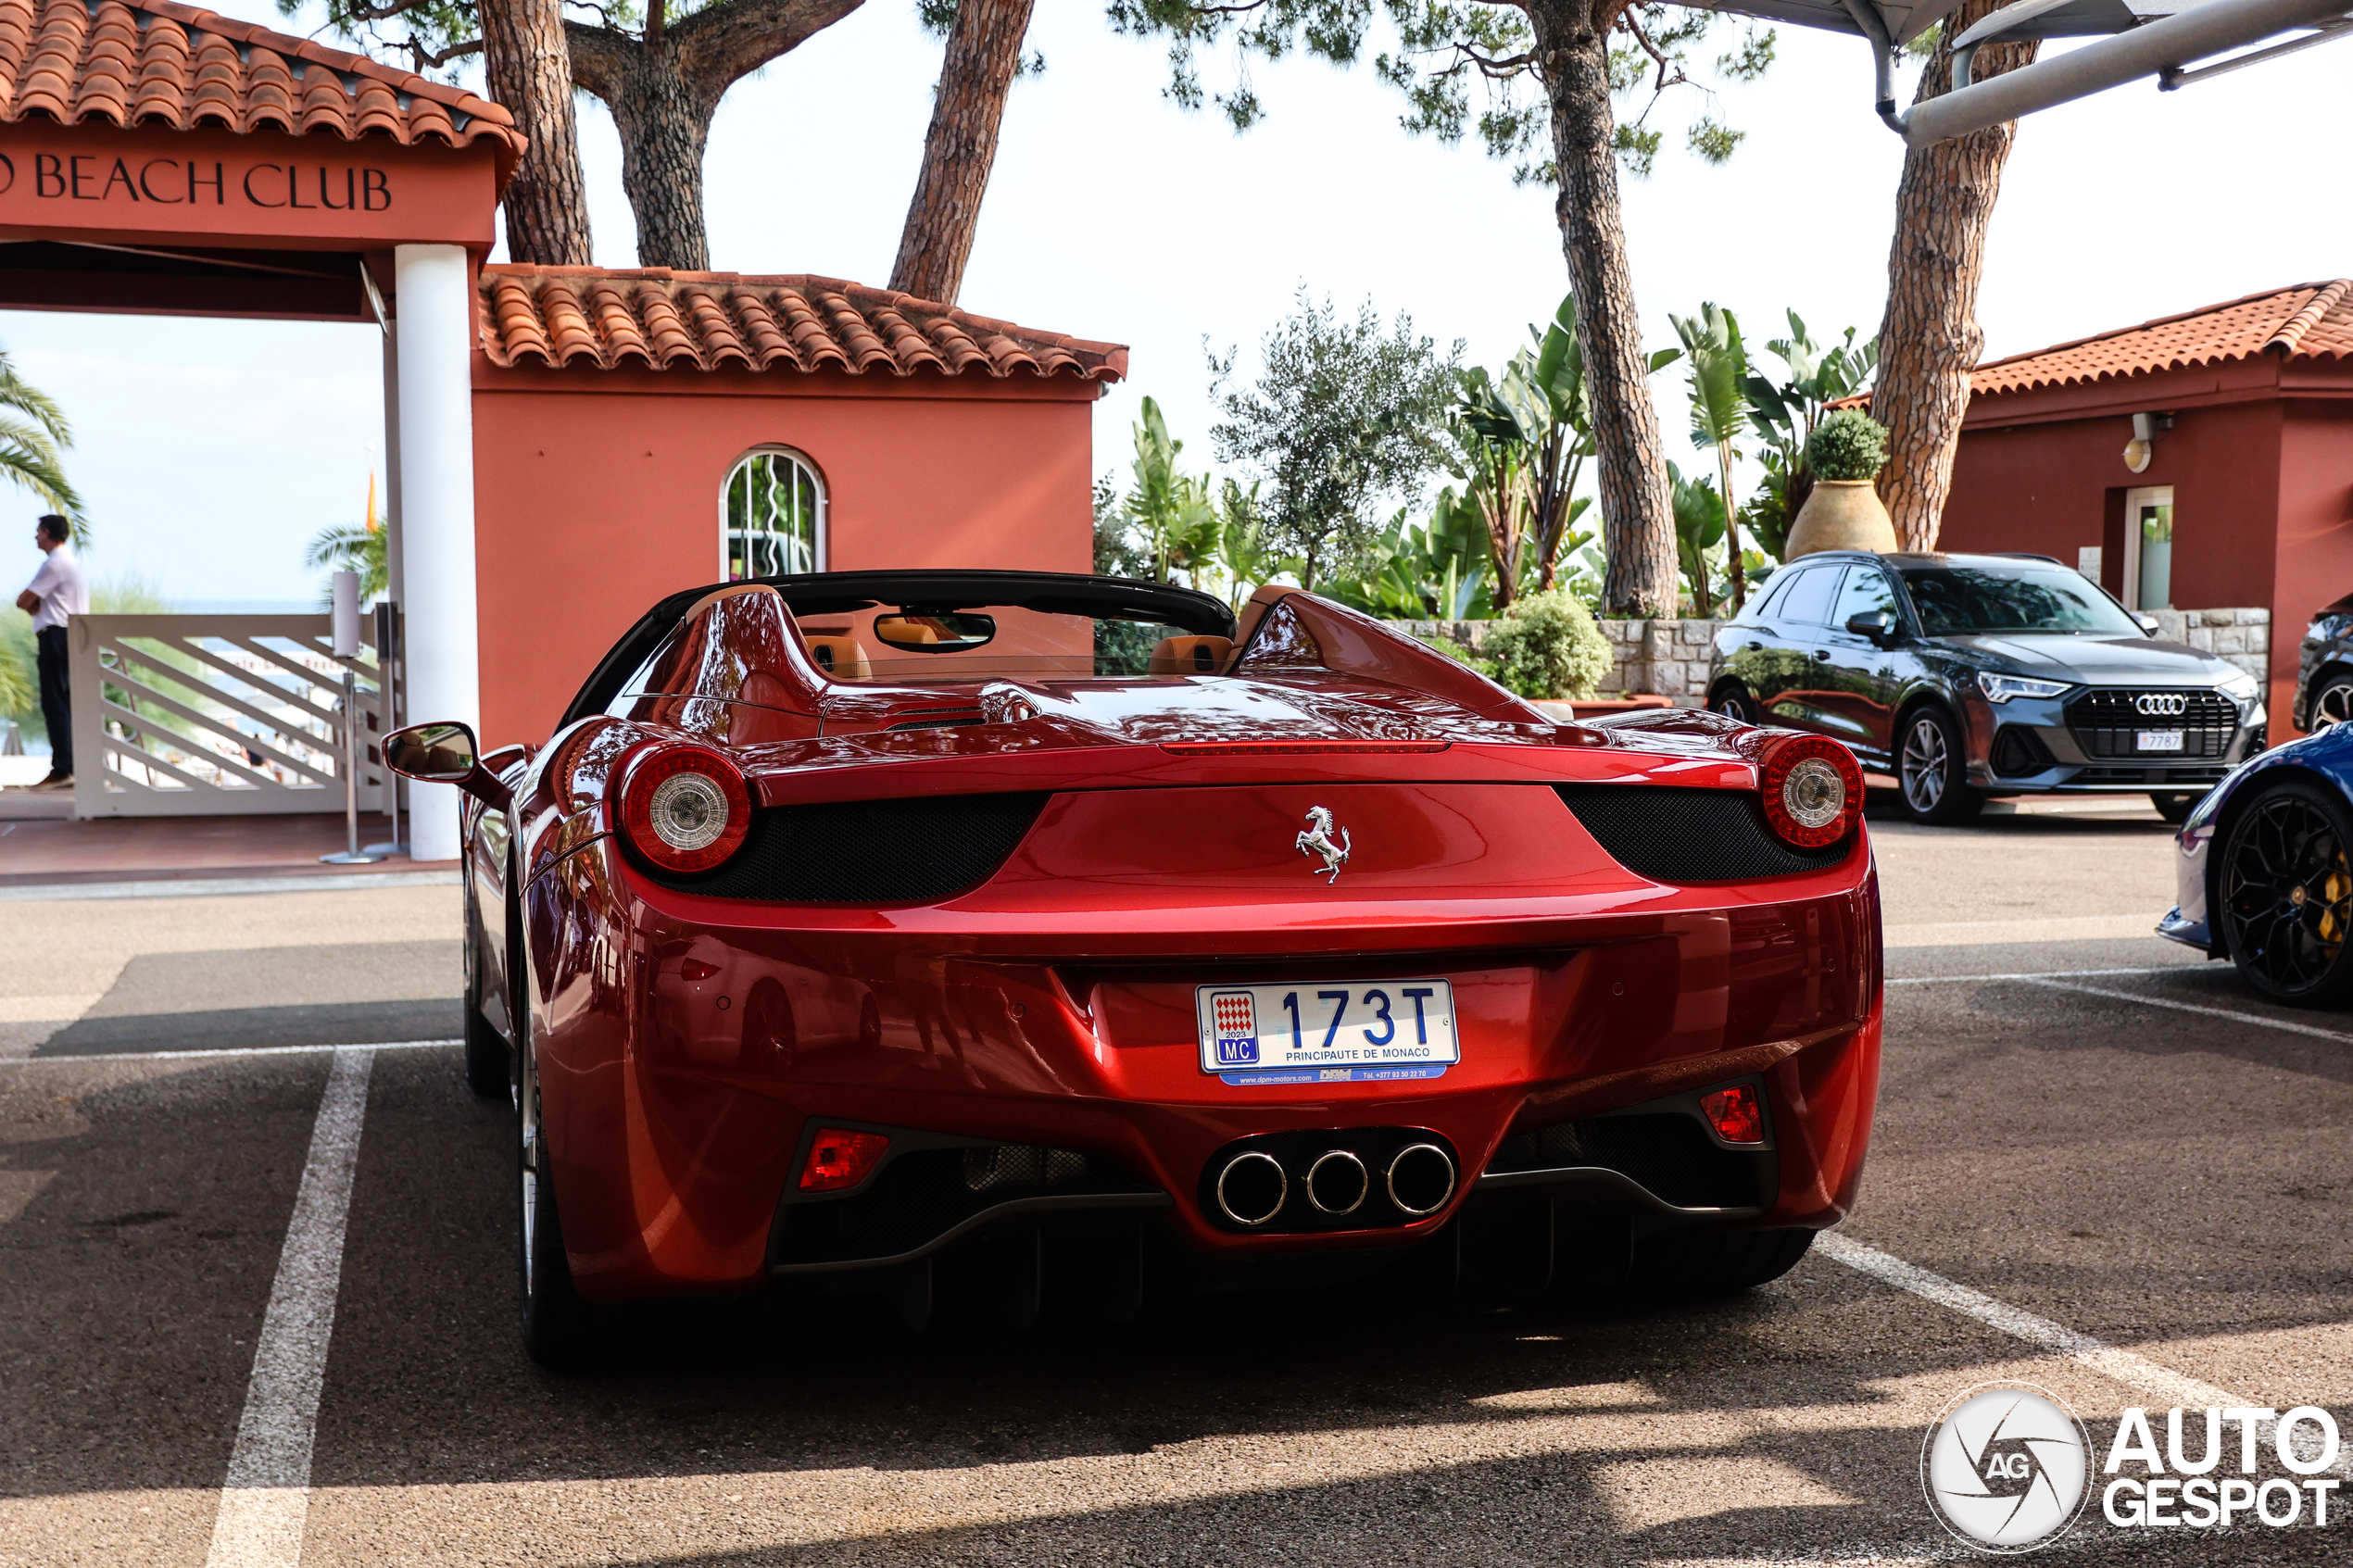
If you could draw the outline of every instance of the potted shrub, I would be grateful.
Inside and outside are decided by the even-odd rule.
[[[1857,408],[1831,411],[1817,426],[1806,443],[1806,459],[1815,477],[1815,485],[1789,532],[1783,560],[1818,551],[1842,549],[1893,551],[1899,547],[1889,514],[1875,492],[1874,479],[1886,459],[1887,433],[1884,428]]]

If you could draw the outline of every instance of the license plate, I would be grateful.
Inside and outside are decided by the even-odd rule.
[[[1437,1077],[1460,1058],[1450,984],[1443,979],[1411,979],[1364,983],[1206,986],[1196,989],[1202,1070],[1232,1084],[1353,1082]]]
[[[2181,752],[2183,746],[2183,732],[2176,730],[2162,731],[2141,731],[2136,734],[2136,749],[2143,752]]]

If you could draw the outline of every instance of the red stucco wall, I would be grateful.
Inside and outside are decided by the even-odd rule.
[[[2109,538],[2111,518],[2120,524],[2123,494],[2130,489],[2171,484],[2175,493],[2175,529],[2171,598],[2175,608],[2267,606],[2272,596],[2274,521],[2279,509],[2281,404],[2269,402],[2178,410],[2174,430],[2159,434],[2148,470],[2136,476],[2120,456],[2133,433],[2129,413],[2003,428],[1966,429],[1957,456],[1953,485],[1939,540],[1944,550],[2038,551],[2074,566],[2082,546],[2103,546],[2103,576],[2112,591],[2120,585],[2120,539]]]
[[[813,460],[828,485],[831,568],[982,567],[1084,571],[1091,569],[1091,383],[1060,380],[686,372],[498,370],[477,358],[473,411],[483,734],[485,745],[544,740],[589,670],[624,628],[662,595],[720,577],[720,488],[736,460],[761,445],[790,445]]]
[[[2313,610],[2353,592],[2353,406],[2342,366],[2266,358],[2082,386],[2045,388],[1976,400],[1964,431],[1939,544],[1948,550],[2040,550],[2073,564],[2082,546],[2102,545],[2104,583],[2113,591],[2121,585],[2122,496],[2132,488],[2171,484],[2176,500],[2171,599],[2176,608],[2267,607],[2271,612],[2269,702],[2273,739],[2288,738],[2299,640]],[[2159,434],[2146,472],[2133,475],[2120,458],[2134,409],[2172,411],[2174,427]]]

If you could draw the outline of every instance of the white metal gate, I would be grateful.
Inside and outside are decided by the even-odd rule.
[[[362,617],[363,649],[356,659],[339,659],[331,651],[331,616],[319,615],[83,615],[69,621],[69,675],[72,714],[76,817],[290,813],[342,810],[340,685],[346,666],[355,673],[361,744],[358,800],[363,813],[385,810],[384,783],[376,738],[389,728],[393,683],[380,679],[381,617]]]

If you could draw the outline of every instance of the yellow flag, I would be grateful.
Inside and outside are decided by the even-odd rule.
[[[368,496],[364,522],[367,533],[373,533],[377,532],[379,527],[376,512],[376,478],[371,469],[369,478]]]

